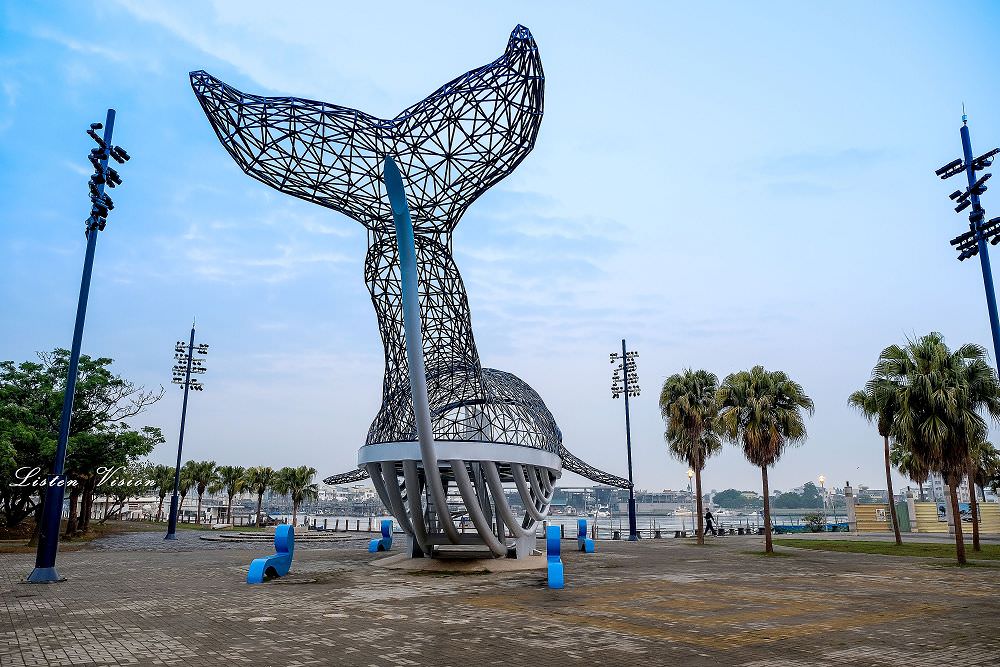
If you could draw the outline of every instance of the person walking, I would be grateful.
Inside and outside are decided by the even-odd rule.
[[[706,532],[710,532],[714,536],[716,535],[716,531],[713,524],[714,518],[710,510],[707,510],[705,514],[705,520]]]

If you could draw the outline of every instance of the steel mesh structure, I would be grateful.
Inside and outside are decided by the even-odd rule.
[[[534,389],[512,374],[481,366],[472,330],[469,305],[462,279],[451,253],[452,232],[471,203],[514,170],[534,147],[543,112],[544,77],[537,47],[527,27],[516,26],[501,58],[461,75],[391,119],[380,119],[363,112],[322,102],[289,97],[267,97],[245,94],[202,71],[191,73],[192,88],[223,145],[246,174],[278,190],[347,215],[365,226],[370,234],[364,274],[376,313],[385,356],[382,405],[370,428],[355,471],[326,478],[325,483],[345,483],[371,476],[383,501],[398,516],[426,483],[426,469],[415,470],[406,493],[407,458],[380,459],[365,449],[416,442],[417,437],[405,347],[399,252],[382,170],[385,156],[392,156],[398,166],[411,219],[416,257],[422,347],[433,440],[467,447],[478,442],[508,453],[534,449],[557,462],[523,476],[515,459],[491,458],[500,482],[518,482],[518,476],[534,491],[536,514],[544,515],[560,466],[603,483],[627,488],[627,481],[591,467],[565,450],[556,421]],[[445,466],[438,471],[443,481],[477,480],[486,500],[479,502],[491,515],[498,498],[485,491],[489,465],[478,470],[482,457],[468,467]],[[421,505],[413,515],[432,511]]]

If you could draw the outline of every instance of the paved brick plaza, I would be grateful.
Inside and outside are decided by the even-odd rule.
[[[760,548],[761,537],[730,537],[701,548],[673,539],[636,544],[600,542],[596,554],[565,553],[567,588],[558,592],[545,589],[542,572],[429,576],[375,568],[361,538],[297,547],[292,576],[257,587],[243,583],[250,558],[263,553],[260,545],[217,545],[185,530],[177,543],[165,546],[157,532],[108,537],[81,551],[61,554],[58,568],[70,581],[45,587],[20,584],[34,563],[31,554],[0,554],[0,665],[365,665],[576,665],[611,664],[812,667],[856,665],[1000,665],[1000,569],[992,567],[957,568],[940,561],[779,549],[790,557],[765,558],[745,552]]]

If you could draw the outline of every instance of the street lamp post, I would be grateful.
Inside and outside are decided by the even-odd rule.
[[[178,341],[175,345],[175,362],[172,381],[184,389],[175,473],[174,488],[172,495],[168,523],[168,531],[164,539],[169,540],[175,540],[178,511],[180,472],[189,390],[202,391],[204,386],[200,381],[191,379],[191,373],[200,374],[206,371],[203,360],[194,358],[195,353],[202,355],[207,355],[209,345],[204,343],[195,346],[195,325],[193,322],[189,342],[185,345],[183,341]]]
[[[824,474],[820,474],[817,479],[820,486],[821,492],[821,496],[823,503],[823,511],[825,516],[827,510],[827,498],[825,490],[825,483],[826,479]]]
[[[689,468],[687,474],[689,485],[689,494],[691,495],[692,509],[692,514],[694,526],[697,526],[697,500],[695,496],[692,484],[692,480],[695,474],[693,470]]]
[[[985,212],[979,198],[987,189],[986,183],[991,177],[991,173],[984,173],[978,180],[975,173],[989,168],[1000,149],[996,148],[974,159],[966,114],[962,114],[963,125],[960,130],[963,149],[963,158],[957,159],[936,170],[935,174],[943,180],[962,173],[967,175],[968,189],[954,191],[948,196],[956,203],[955,211],[960,213],[969,207],[969,231],[949,241],[959,252],[958,260],[962,261],[978,254],[980,258],[989,315],[996,363],[1000,363],[1000,322],[998,318],[995,292],[988,252],[987,240],[992,245],[1000,244],[1000,216],[984,222]]]
[[[55,567],[58,546],[65,486],[64,470],[85,320],[98,233],[105,229],[108,213],[115,207],[104,186],[113,188],[122,183],[117,171],[108,164],[110,158],[121,164],[130,159],[125,149],[111,144],[115,115],[115,109],[108,109],[105,124],[93,123],[86,133],[99,145],[87,156],[95,170],[88,183],[92,207],[85,228],[87,243],[77,311],[53,469],[47,479],[35,566],[27,581],[33,583],[46,583],[62,581]],[[103,137],[97,135],[96,131],[104,129]]]
[[[620,395],[624,395],[629,486],[629,541],[635,541],[639,539],[636,516],[636,506],[634,494],[633,472],[630,431],[629,398],[640,396],[640,389],[638,382],[637,369],[635,360],[638,355],[637,351],[626,351],[626,340],[622,338],[622,351],[620,355],[616,352],[610,354],[610,364],[620,363],[613,369],[612,384],[612,399],[617,399]]]

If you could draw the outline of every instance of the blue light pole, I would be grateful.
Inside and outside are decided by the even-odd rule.
[[[624,395],[629,487],[629,541],[637,541],[639,537],[637,529],[636,506],[634,495],[634,490],[630,430],[629,397],[638,397],[640,393],[635,359],[639,354],[634,351],[627,351],[625,339],[622,339],[622,351],[620,356],[616,353],[610,353],[610,361],[613,365],[618,360],[622,362],[613,370],[612,385],[612,398],[617,399],[619,395]],[[636,384],[630,386],[630,381]]]
[[[1000,242],[1000,216],[984,222],[985,212],[979,198],[987,189],[986,183],[992,176],[987,172],[977,179],[976,172],[983,171],[990,166],[1000,149],[994,149],[974,159],[966,114],[962,115],[963,124],[960,130],[964,156],[945,165],[934,172],[943,180],[964,172],[969,186],[965,191],[957,190],[948,196],[956,202],[955,211],[961,212],[970,207],[969,231],[951,240],[951,244],[959,251],[959,262],[978,254],[980,258],[989,315],[996,363],[1000,363],[1000,322],[998,318],[995,292],[988,252],[987,240],[992,246]]]
[[[178,341],[175,345],[175,358],[177,362],[173,368],[173,375],[172,382],[180,386],[184,389],[177,455],[175,470],[174,489],[172,494],[168,522],[168,530],[164,540],[176,540],[176,530],[179,507],[179,488],[183,441],[184,437],[189,390],[202,391],[204,387],[200,381],[191,379],[191,373],[201,374],[206,371],[202,361],[194,358],[195,353],[207,355],[209,345],[204,343],[195,346],[195,325],[193,321],[189,341],[186,346],[183,341]]]
[[[108,109],[105,124],[93,123],[87,133],[98,145],[88,157],[95,170],[89,182],[90,197],[92,206],[85,228],[87,243],[69,364],[55,457],[52,472],[47,478],[35,565],[27,580],[31,583],[47,583],[63,581],[55,567],[58,549],[65,484],[64,470],[83,334],[98,233],[104,230],[108,213],[114,208],[112,200],[105,192],[105,185],[113,188],[122,182],[116,171],[107,164],[110,157],[120,164],[131,158],[124,150],[111,144],[115,115],[115,109]],[[95,133],[104,127],[103,139]]]

